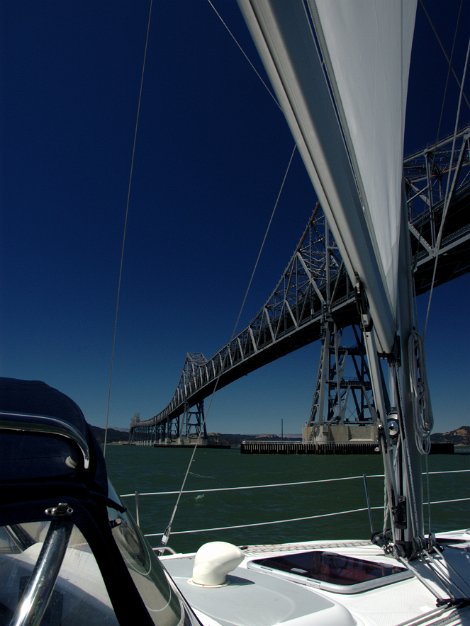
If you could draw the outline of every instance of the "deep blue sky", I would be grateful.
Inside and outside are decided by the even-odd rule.
[[[1,375],[43,380],[74,397],[92,423],[104,425],[116,290],[131,152],[148,6],[147,1],[4,0],[0,5],[0,367]],[[110,418],[111,426],[124,427],[136,411],[145,419],[164,407],[172,396],[187,352],[202,352],[209,357],[229,339],[293,145],[285,120],[205,0],[155,1],[130,207]],[[216,394],[208,418],[208,429],[223,432],[279,432],[282,417],[285,432],[299,432],[309,413],[319,350],[315,343],[245,378]],[[469,378],[469,276],[436,290],[428,335],[428,364],[437,429],[441,431],[470,423]],[[316,201],[299,159],[295,159],[242,320],[244,326],[263,304],[288,261]],[[428,25],[419,12],[409,98],[406,151],[413,151],[436,140],[446,72],[445,63]],[[449,50],[459,1],[431,2],[426,2]],[[214,2],[259,69],[259,63],[235,4],[226,0]],[[470,22],[470,4],[464,1],[456,69],[460,75]],[[452,131],[455,118],[455,87],[446,101],[440,136]],[[464,121],[469,122],[468,108],[463,110]]]

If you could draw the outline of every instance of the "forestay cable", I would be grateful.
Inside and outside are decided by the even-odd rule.
[[[457,35],[459,29],[460,19],[462,8],[463,2],[461,0],[460,3],[458,15],[456,23],[450,56],[448,63],[448,68],[444,90],[442,99],[441,108],[437,132],[436,135],[436,144],[440,136],[440,130],[444,112],[449,80],[451,72],[453,71],[453,67],[452,63]],[[431,21],[428,15],[428,19],[432,25]],[[436,35],[437,38],[437,32]]]
[[[287,178],[296,150],[296,146],[294,145],[279,191],[277,195],[265,233],[247,286],[231,335],[230,340],[234,338],[241,316],[243,312],[250,289],[271,227]],[[171,532],[172,526],[189,473],[198,445],[196,441],[175,503],[170,518],[170,520],[162,536],[161,543],[162,548],[167,546]],[[219,373],[209,400],[207,415],[210,414],[213,399],[219,384],[221,373]],[[160,553],[164,551],[161,548]]]
[[[462,85],[452,65],[451,60],[439,36],[432,20],[426,8],[423,0],[420,0],[420,4],[427,19],[434,34],[444,56],[448,64],[453,76],[457,83],[458,87],[462,90]],[[470,107],[470,103],[465,93],[463,93],[463,97],[468,109]],[[460,16],[460,9],[459,11],[459,18]]]
[[[436,242],[434,265],[422,338],[416,333],[412,333],[409,340],[409,352],[417,351],[420,358],[420,373],[415,360],[410,359],[410,363],[413,364],[410,373],[412,393],[413,411],[415,427],[415,440],[417,448],[426,457],[427,496],[428,500],[428,533],[431,537],[431,503],[428,464],[428,455],[431,448],[430,434],[433,426],[433,420],[429,390],[425,368],[424,351],[424,338],[427,331],[436,276],[440,249],[445,221],[456,181],[459,167],[456,167],[452,183],[450,183],[455,150],[456,137],[458,129],[462,99],[468,104],[464,91],[470,46],[470,39],[468,40],[467,49],[463,74],[461,83],[456,76],[460,90],[453,137],[449,169],[444,200],[444,208]],[[452,49],[453,52],[460,16],[460,10]],[[445,93],[439,122],[438,135],[444,106]],[[426,11],[422,2],[421,3],[433,29],[433,25]],[[450,73],[452,57],[448,60]],[[421,373],[421,381],[417,380]]]
[[[294,146],[279,192],[269,220],[263,240],[242,302],[232,333],[231,340],[233,338],[239,323],[251,286],[273,219],[279,202],[292,161],[296,150],[296,146]],[[274,101],[277,107],[281,108],[278,102],[269,87],[263,79],[222,17],[215,7],[211,0],[207,0],[210,6],[256,75],[271,97]],[[163,548],[167,545],[171,532],[171,528],[174,520],[181,496],[183,492],[198,445],[196,441],[187,467],[169,522],[162,537],[161,544]],[[219,374],[210,398],[207,413],[209,416],[214,395],[217,389],[220,378]]]
[[[297,147],[295,143],[282,181],[282,182],[266,228],[264,236],[261,244],[258,253],[244,296],[230,337],[230,342],[234,339],[242,314],[244,310],[249,293],[263,252],[280,199],[288,176]],[[213,399],[217,390],[220,379],[221,373],[220,373],[217,378],[209,400],[209,404],[207,413],[209,414],[211,409]]]
[[[254,65],[248,56],[245,52],[241,45],[232,32],[220,14],[215,7],[211,0],[207,0],[209,4],[220,21],[250,66],[270,96],[274,101],[278,108],[282,111],[282,108],[271,90]]]
[[[433,293],[439,257],[439,253],[443,232],[445,222],[457,174],[456,170],[452,186],[450,183],[451,177],[450,172],[454,158],[456,138],[460,116],[461,105],[463,96],[470,49],[470,37],[468,41],[464,68],[463,73],[462,80],[460,84],[460,90],[454,129],[454,134],[452,144],[449,172],[446,188],[446,193],[444,201],[444,207],[440,226],[436,242],[434,266],[430,289],[427,309],[423,333],[423,339],[426,333],[428,324]]]

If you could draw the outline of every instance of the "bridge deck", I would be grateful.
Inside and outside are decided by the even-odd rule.
[[[353,288],[343,268],[341,259],[329,232],[321,211],[317,207],[284,274],[268,300],[250,324],[239,334],[208,360],[202,355],[188,355],[178,386],[170,403],[165,409],[150,419],[131,425],[131,430],[155,427],[176,418],[183,413],[186,407],[195,405],[213,392],[215,388],[220,389],[241,377],[321,337],[325,311],[332,316],[338,329],[356,323],[358,319]],[[470,270],[470,230],[469,209],[470,187],[470,126],[459,134],[459,145],[450,163],[450,138],[404,161],[404,173],[410,219],[409,224],[416,293],[422,294],[430,288],[436,256],[439,257],[434,285],[439,285],[464,274]],[[446,185],[451,189],[450,200],[447,209],[443,198]],[[444,214],[445,219],[440,242],[438,234]]]

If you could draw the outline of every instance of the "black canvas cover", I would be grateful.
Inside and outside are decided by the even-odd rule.
[[[90,468],[85,471],[81,451],[74,442],[61,436],[31,432],[26,429],[15,433],[6,427],[0,429],[0,485],[5,483],[38,482],[42,485],[46,479],[77,480],[99,488],[102,493],[107,493],[107,480],[103,456],[81,410],[75,402],[63,393],[41,381],[22,380],[11,378],[0,378],[0,413],[17,416],[18,423],[22,420],[21,415],[29,415],[38,416],[40,421],[40,416],[56,418],[74,427],[88,443],[91,459]]]

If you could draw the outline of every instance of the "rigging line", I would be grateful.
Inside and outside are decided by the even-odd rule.
[[[249,294],[260,259],[263,252],[266,241],[282,194],[287,178],[297,147],[295,143],[279,190],[279,191],[261,244],[245,293],[237,318],[232,331],[231,339],[235,338],[234,337]]]
[[[452,61],[454,53],[455,45],[460,22],[460,18],[463,4],[463,0],[461,0],[460,3],[454,34],[448,67],[441,108],[438,126],[436,139],[436,143],[439,138],[441,125],[444,111],[447,92],[449,80],[450,75],[452,66]]]
[[[294,146],[281,186],[259,253],[237,318],[232,333],[231,340],[233,338],[241,316],[256,270],[276,209],[296,150],[296,146]],[[279,109],[283,110],[267,84],[262,77],[218,11],[211,0],[207,0],[210,6],[240,51]],[[181,495],[189,473],[190,466],[193,461],[196,449],[198,445],[196,441],[179,494],[168,525],[162,538],[162,546],[168,542],[171,531],[171,526],[174,519]],[[211,409],[213,400],[220,378],[220,373],[210,397],[207,413],[209,416]]]
[[[234,338],[252,283],[271,227],[285,184],[296,150],[296,145],[294,145],[275,203],[259,250],[241,306],[231,334],[230,341]],[[161,543],[162,547],[167,545],[171,532],[171,527],[175,517],[181,496],[185,486],[198,444],[196,440],[196,442],[186,470],[169,522],[162,537]],[[213,400],[218,387],[221,375],[220,372],[215,383],[213,390],[210,396],[207,412],[207,416],[210,414]]]
[[[190,458],[188,463],[186,471],[174,506],[167,526],[162,536],[160,544],[163,548],[167,546],[170,536],[171,532],[171,528],[178,508],[181,497],[183,493],[186,482],[189,475],[191,466],[193,462],[198,445],[197,439]],[[160,555],[164,551],[160,550]]]
[[[250,59],[243,49],[241,45],[236,38],[222,17],[213,4],[212,0],[206,0],[211,7],[218,18],[246,60],[262,84],[279,109],[283,112],[282,108],[275,96]]]
[[[132,148],[125,210],[125,215],[121,246],[121,253],[115,307],[111,355],[109,370],[108,392],[107,399],[105,422],[105,429],[103,453],[106,457],[107,439],[113,380],[114,366],[116,349],[117,331],[119,316],[123,270],[128,220],[133,179],[137,140],[139,127],[143,88],[148,49],[150,31],[153,0],[149,0],[149,6],[146,35],[140,81]]]
[[[431,500],[431,491],[430,482],[429,477],[430,479],[429,464],[429,455],[425,455],[425,474],[426,480],[427,510],[428,536],[431,537],[432,533],[432,525]],[[424,508],[424,502],[423,505]]]
[[[462,86],[456,73],[451,63],[451,60],[438,34],[436,29],[426,8],[424,2],[424,0],[420,0],[420,4],[429,23],[444,56],[451,69],[452,74],[457,83],[458,87],[463,91],[463,86]],[[470,108],[470,103],[465,93],[463,93],[463,97],[468,108]]]
[[[436,242],[433,272],[424,326],[423,335],[423,341],[426,334],[429,318],[431,305],[433,294],[439,256],[439,251],[443,233],[443,229],[447,214],[450,201],[449,189],[450,187],[451,171],[454,155],[456,138],[460,114],[461,105],[463,94],[463,89],[466,77],[470,48],[470,37],[469,37],[463,73],[455,122],[454,129],[454,134],[452,144],[451,155],[445,196],[443,213]]]

